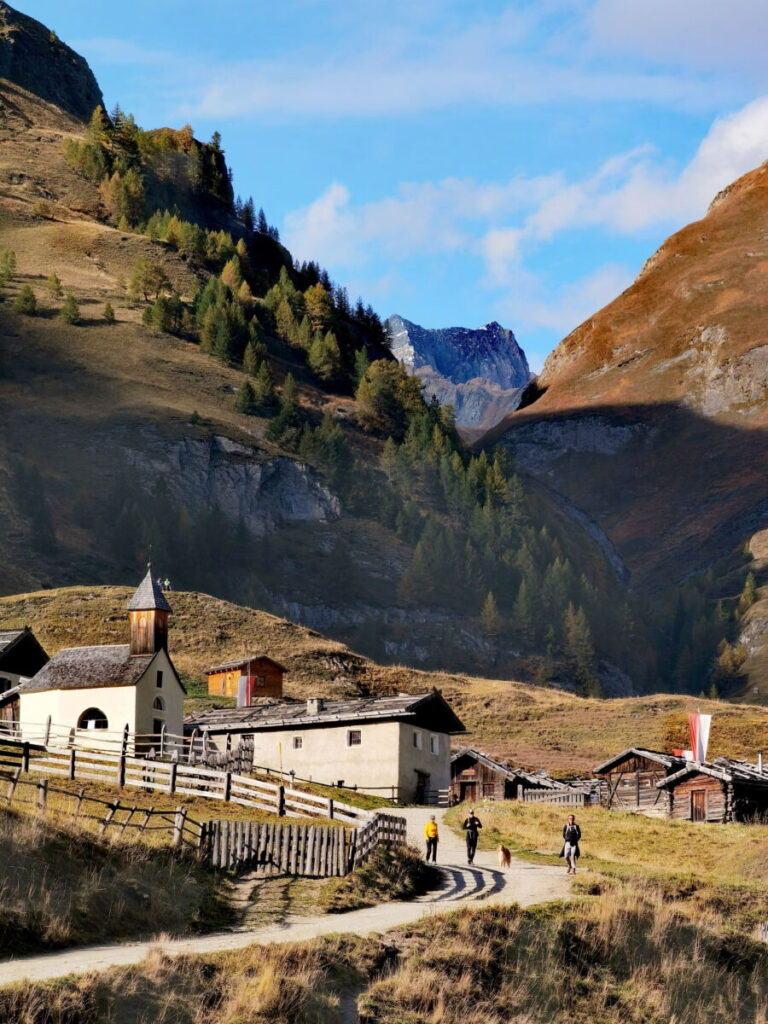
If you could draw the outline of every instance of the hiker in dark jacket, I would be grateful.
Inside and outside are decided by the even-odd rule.
[[[479,830],[483,827],[481,821],[475,814],[474,810],[470,809],[468,817],[464,821],[462,827],[466,833],[466,840],[468,864],[472,865],[473,863],[479,836]]]
[[[567,821],[563,829],[563,837],[564,843],[561,851],[560,856],[565,858],[567,869],[567,873],[576,873],[576,861],[580,856],[579,842],[581,838],[581,830],[578,824],[576,824],[575,816],[572,814],[568,816]]]

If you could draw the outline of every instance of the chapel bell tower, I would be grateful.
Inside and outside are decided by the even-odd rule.
[[[149,564],[147,573],[127,606],[130,620],[130,655],[144,655],[153,654],[162,649],[167,651],[168,637],[168,617],[172,610],[165,597],[161,588],[152,577],[151,566]]]

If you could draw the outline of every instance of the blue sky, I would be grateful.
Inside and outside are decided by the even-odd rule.
[[[318,259],[355,299],[359,293],[384,316],[394,311],[425,326],[477,326],[494,318],[513,329],[536,370],[557,341],[630,283],[644,261],[670,232],[704,213],[711,196],[735,177],[768,158],[768,65],[763,52],[768,29],[768,2],[755,0],[518,0],[231,0],[220,8],[200,0],[133,0],[129,5],[80,0],[18,0],[23,11],[43,21],[89,60],[110,106],[117,100],[145,127],[191,122],[199,138],[221,130],[237,192],[263,206],[296,257]]]

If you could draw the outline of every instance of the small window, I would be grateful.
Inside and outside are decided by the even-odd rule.
[[[357,746],[362,744],[362,734],[360,729],[353,729],[352,730],[348,730],[347,739],[348,746]]]
[[[483,797],[493,799],[495,795],[495,784],[491,783],[484,783],[482,788],[483,792]]]
[[[414,729],[413,736],[413,747],[417,749],[422,749],[422,735],[420,731]]]
[[[294,736],[292,740],[292,746],[294,750],[302,749],[303,745],[303,738],[299,736]]]
[[[263,675],[258,675],[256,678],[256,683],[257,687],[262,688],[266,688],[266,677]]]
[[[156,674],[156,687],[160,689],[163,685],[163,670],[158,670]]]
[[[164,702],[161,697],[155,697],[153,704],[153,709],[159,711],[164,711],[166,710]]]
[[[439,736],[433,734],[430,738],[430,750],[433,755],[437,755],[440,753],[440,749]]]
[[[82,713],[78,720],[78,729],[108,729],[108,721],[104,712],[97,708],[89,708]]]

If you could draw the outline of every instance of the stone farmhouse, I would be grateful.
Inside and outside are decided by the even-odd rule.
[[[98,730],[120,731],[127,727],[131,734],[147,737],[164,731],[178,736],[182,734],[184,689],[168,653],[168,617],[172,610],[149,570],[128,604],[129,643],[66,648],[61,650],[19,688],[19,726],[24,739],[40,739],[48,719],[53,723],[52,739],[67,740],[82,730],[94,731],[90,739],[98,741]]]
[[[253,745],[253,761],[256,766],[280,772],[293,771],[298,779],[355,786],[365,792],[395,798],[403,802],[429,803],[447,799],[450,782],[450,737],[465,732],[464,726],[438,690],[426,693],[336,700],[325,699],[266,701],[254,707],[219,709],[199,713],[187,722],[187,729],[197,729],[219,747],[247,738]]]

